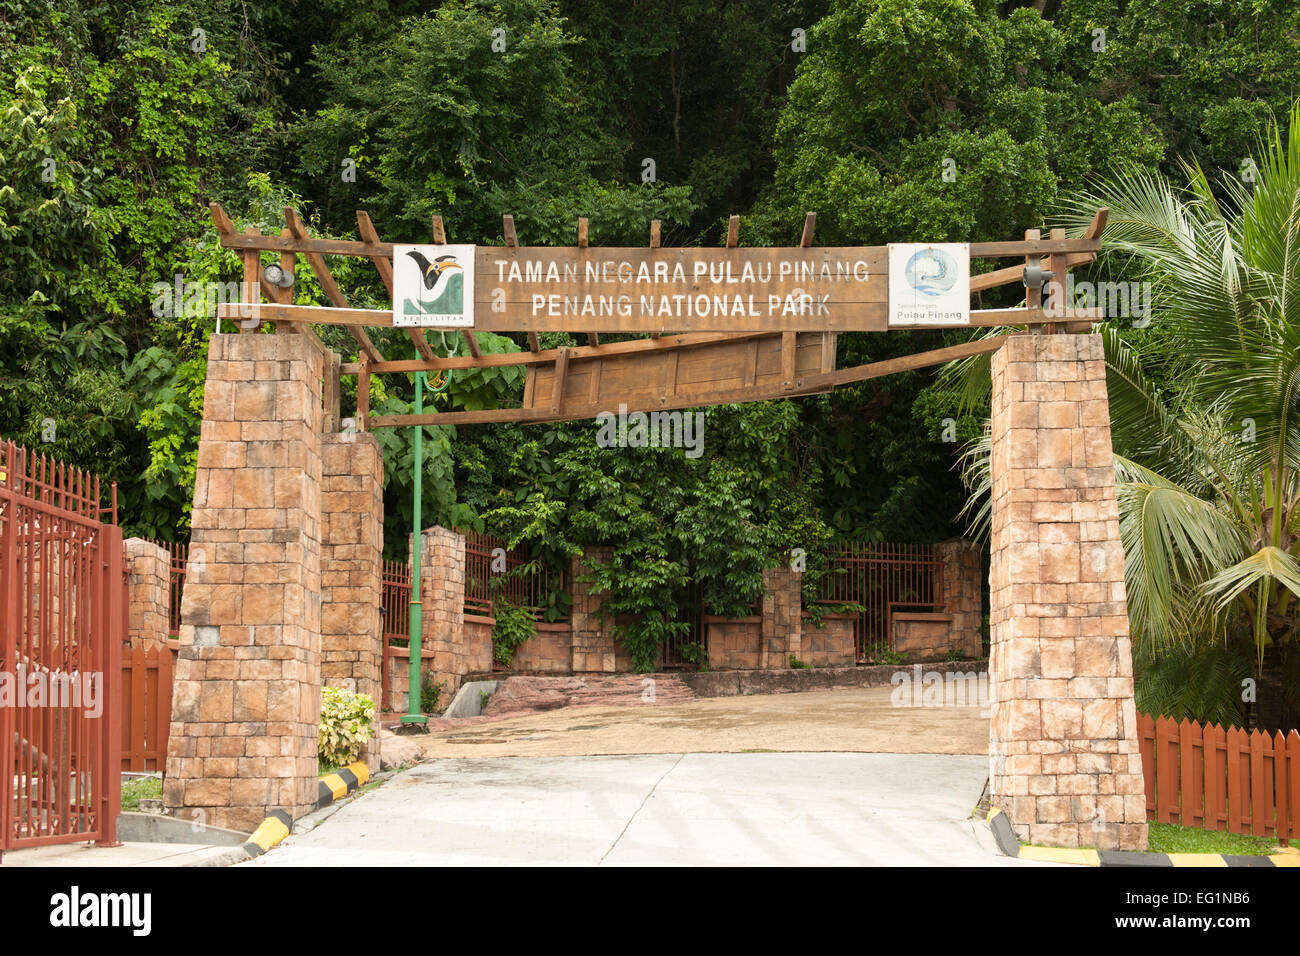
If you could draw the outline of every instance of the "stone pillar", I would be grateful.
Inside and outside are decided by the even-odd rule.
[[[1099,335],[1011,335],[993,358],[992,422],[991,671],[994,698],[990,735],[991,802],[1005,811],[1020,838],[1040,844],[1138,850],[1146,847],[1147,834],[1143,777],[1133,695],[1133,676],[1102,342]]]
[[[282,809],[296,817],[311,809],[316,801],[321,639],[320,560],[322,378],[325,356],[319,345],[306,335],[217,334],[211,337],[186,582],[184,592],[164,795],[165,804],[181,816],[247,832],[255,828],[270,809]]]
[[[427,667],[422,661],[422,670],[433,672],[433,679],[442,683],[439,706],[446,707],[459,689],[464,675],[467,671],[463,655],[466,548],[465,536],[449,529],[435,526],[422,532],[421,570],[422,632],[422,657],[428,661]]]
[[[760,667],[764,669],[783,669],[790,667],[790,657],[799,657],[802,649],[802,616],[801,573],[783,567],[763,570],[764,590],[760,629]]]
[[[573,672],[615,673],[617,669],[617,650],[613,635],[613,621],[607,616],[600,616],[601,595],[592,590],[592,586],[579,579],[590,573],[588,564],[605,564],[613,559],[612,547],[591,548],[584,556],[572,559],[570,585],[573,601],[571,615],[572,667]]]
[[[324,684],[366,694],[380,706],[383,650],[382,622],[379,608],[382,602],[383,500],[383,459],[374,435],[349,431],[325,435],[322,442],[322,516],[321,585],[322,604],[321,675]],[[371,740],[366,757],[377,761],[378,736]]]
[[[142,647],[146,649],[166,646],[170,636],[170,556],[165,548],[141,538],[131,538],[123,542],[128,576],[128,635],[131,648]]]
[[[951,616],[950,646],[960,650],[965,657],[978,659],[982,654],[982,617],[981,556],[979,546],[960,537],[939,543],[935,548],[943,564],[943,592],[944,612]]]

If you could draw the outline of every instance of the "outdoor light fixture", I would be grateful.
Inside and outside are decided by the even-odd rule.
[[[294,283],[294,273],[275,263],[264,266],[263,271],[263,278],[268,284],[282,288],[289,288]]]
[[[1037,288],[1041,290],[1054,276],[1053,272],[1043,269],[1040,260],[1025,265],[1023,277],[1026,289]]]

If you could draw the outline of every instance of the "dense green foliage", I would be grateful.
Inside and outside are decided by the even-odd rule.
[[[1179,155],[1239,171],[1269,115],[1286,111],[1300,81],[1300,4],[1217,0],[747,0],[743,2],[550,0],[319,2],[0,0],[0,434],[119,482],[125,530],[173,540],[187,536],[211,313],[189,306],[158,315],[155,283],[239,280],[239,259],[219,247],[206,204],[222,201],[238,227],[278,232],[285,203],[299,207],[314,233],[356,236],[355,209],[368,209],[384,238],[419,242],[440,213],[454,242],[500,243],[500,215],[511,212],[525,244],[569,243],[579,215],[589,217],[593,244],[644,244],[653,217],[670,245],[721,243],[727,213],[742,215],[742,244],[793,243],[808,210],[818,211],[818,243],[1007,239],[1046,221],[1062,197],[1119,168],[1172,173]],[[983,415],[925,371],[851,385],[829,396],[707,411],[704,455],[690,459],[679,450],[597,448],[594,425],[430,427],[417,464],[408,430],[382,431],[389,552],[404,556],[413,474],[423,480],[426,522],[493,530],[534,547],[538,560],[555,561],[593,544],[614,546],[614,562],[595,572],[616,594],[614,611],[638,620],[624,636],[642,665],[675,628],[692,581],[714,610],[743,609],[757,592],[760,568],[804,548],[815,590],[822,547],[836,537],[934,542],[960,531],[959,441],[978,435]],[[518,369],[459,371],[434,408],[478,409],[518,400]],[[840,336],[840,365],[877,360],[957,339],[951,332]],[[329,261],[349,301],[365,307],[386,301],[377,272],[364,260]],[[392,374],[372,383],[375,413],[410,411],[413,380]],[[299,262],[298,302],[326,302],[306,263]],[[393,358],[414,354],[401,333],[380,329],[374,339]],[[489,353],[527,347],[523,335],[478,335]],[[352,339],[330,328],[326,342],[352,360]],[[1014,304],[1015,289],[985,296],[984,305]],[[465,341],[449,335],[438,350],[464,355]]]

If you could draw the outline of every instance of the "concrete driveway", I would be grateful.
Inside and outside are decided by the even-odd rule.
[[[441,758],[405,771],[342,808],[311,832],[292,837],[248,866],[725,865],[1013,865],[981,843],[970,817],[988,774],[984,756],[943,754],[821,753],[702,753],[564,757]]]

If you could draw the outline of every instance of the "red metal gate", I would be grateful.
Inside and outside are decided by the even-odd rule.
[[[116,488],[110,508],[100,508],[99,478],[46,459],[10,442],[0,444],[0,767],[6,775],[0,798],[0,851],[36,845],[88,841],[113,844],[120,803],[120,673],[126,614],[121,530],[116,526]]]
[[[895,608],[943,610],[943,564],[932,545],[850,542],[839,543],[831,550],[829,572],[823,582],[821,602],[830,604],[851,603],[862,607],[855,620],[855,642],[858,661],[862,663],[879,660],[885,653],[892,650],[890,627],[892,613]]]

